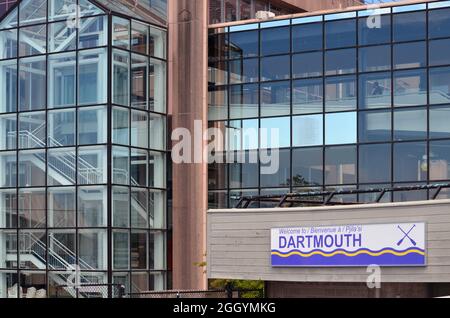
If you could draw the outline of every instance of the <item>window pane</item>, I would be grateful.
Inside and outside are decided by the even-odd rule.
[[[232,84],[236,83],[257,82],[259,79],[259,59],[243,59],[239,60],[230,61],[229,63],[230,71],[229,69],[230,75],[230,83]]]
[[[258,187],[258,178],[259,172],[258,155],[257,151],[240,151],[234,153],[235,158],[243,159],[236,162],[229,164],[230,188],[238,189],[243,188]]]
[[[75,206],[76,202],[76,196],[74,188],[48,188],[48,210],[48,226],[54,228],[60,228],[75,227],[75,220],[76,210]]]
[[[112,25],[113,31],[113,46],[114,46],[125,49],[129,49],[130,47],[130,22],[129,20],[117,17],[113,17],[113,27]]]
[[[155,112],[166,113],[166,66],[165,62],[153,59],[150,59],[150,77],[149,81],[150,85],[149,93],[150,99],[150,110]]]
[[[356,80],[354,76],[340,76],[338,77],[330,77],[326,79],[326,101],[325,108],[327,112],[338,111],[351,110],[356,109],[357,98],[356,97]]]
[[[137,54],[132,54],[131,77],[131,106],[138,108],[147,109],[148,96],[147,92],[148,86],[149,88],[148,81],[149,77],[148,72],[148,58]],[[124,86],[127,87],[127,85]]]
[[[6,16],[4,16],[0,22],[0,29],[6,29],[10,28],[17,27],[18,19],[18,8],[13,9],[15,10],[10,11],[10,13]]]
[[[45,207],[46,203],[45,196],[45,189],[30,189],[26,190],[20,190],[19,193],[19,228],[46,228],[46,211]]]
[[[166,177],[165,156],[163,153],[151,151],[149,157],[149,186],[155,188],[161,188],[161,189],[166,187]]]
[[[36,58],[21,59],[19,63],[19,110],[22,111],[44,109],[46,102],[46,64],[45,57],[34,57]]]
[[[430,143],[430,180],[446,180],[450,179],[450,143],[447,139],[446,141],[438,141]]]
[[[450,125],[448,124],[450,121],[450,107],[446,106],[447,107],[436,107],[430,108],[430,138],[450,138]]]
[[[359,18],[359,45],[368,45],[386,43],[390,42],[391,36],[391,15],[383,15],[382,17],[376,16],[376,18],[379,18],[380,27],[377,25],[378,21],[374,21],[374,16],[367,17],[363,18]],[[374,27],[375,24],[377,27]]]
[[[37,264],[33,262],[28,258],[22,257],[28,253],[29,248],[25,242],[30,242],[28,241],[33,240],[37,246],[41,246],[41,257],[46,259],[47,255],[46,230],[35,230],[29,229],[31,230],[24,230],[19,232],[19,242],[24,242],[24,244],[19,244],[19,268],[24,269],[36,270],[39,269]]]
[[[415,12],[411,13],[394,14],[393,18],[394,42],[404,41],[410,41],[424,39],[426,36],[426,12]]]
[[[53,111],[48,113],[48,123],[47,121],[48,129],[48,145],[51,147],[57,147],[70,146],[75,144],[75,110],[69,109],[70,110]]]
[[[148,233],[144,231],[133,231],[131,234],[131,269],[147,269],[148,265],[148,258],[147,260],[148,252]]]
[[[290,56],[277,56],[271,57],[261,59],[261,81],[263,81],[289,79],[291,71],[290,66]]]
[[[131,192],[131,228],[149,228],[148,217],[148,189],[140,189],[134,188]]]
[[[17,29],[14,29],[10,30],[0,31],[0,59],[5,59],[17,57]]]
[[[318,23],[316,24],[298,25],[292,27],[292,33],[293,51],[296,52],[317,50],[321,50],[323,48],[322,23]]]
[[[166,117],[161,115],[150,113],[150,120],[149,124],[150,132],[150,148],[158,150],[166,150]]]
[[[425,70],[412,70],[408,71],[399,71],[394,73],[394,105],[397,107],[404,106],[425,105],[427,102],[427,76]]]
[[[348,146],[346,147],[331,147],[325,149],[325,181],[327,185],[336,184],[351,184],[356,182],[357,159],[357,155],[356,146]]]
[[[46,21],[47,5],[47,0],[25,0],[20,3],[20,12],[19,21],[20,25],[41,23]]]
[[[130,253],[129,248],[130,248],[129,235],[129,231],[117,231],[117,230],[113,232],[113,268],[116,270],[125,270],[129,269],[129,257]]]
[[[51,186],[55,186],[72,185],[76,183],[76,153],[74,148],[64,148],[60,149],[49,150],[47,154],[47,185]]]
[[[416,109],[412,110],[408,109],[394,111],[394,139],[398,141],[409,140],[426,139],[427,135],[427,112],[426,108],[422,109]]]
[[[209,87],[208,100],[208,114],[209,120],[226,120],[228,117],[228,91],[227,87]],[[239,86],[232,86],[230,90],[238,90]],[[258,90],[255,92],[258,93]]]
[[[163,30],[152,26],[150,28],[150,42],[149,51],[150,55],[158,58],[165,59],[166,59],[166,52],[167,40],[166,31]]]
[[[259,141],[259,126],[258,119],[251,119],[249,120],[238,120],[230,121],[228,129],[226,131],[226,139],[228,146],[228,150],[241,150],[258,149]]]
[[[112,169],[113,183],[115,184],[130,185],[130,175],[129,171],[130,163],[130,156],[129,149],[124,147],[112,147],[112,162],[113,166]]]
[[[387,111],[381,111],[359,112],[359,142],[368,142],[391,141],[391,110]]]
[[[208,65],[208,85],[210,86],[214,86],[228,84],[228,62],[226,61],[220,61],[218,62],[209,62]],[[235,62],[239,62],[236,71],[238,74],[234,74],[234,76],[239,76],[239,72],[240,73],[244,71],[241,70],[241,64],[240,60],[239,60]],[[236,68],[236,66],[233,67]],[[259,70],[258,73],[259,75]]]
[[[261,119],[261,134],[260,138],[261,142],[260,148],[263,149],[267,148],[271,149],[278,148],[290,147],[291,143],[291,138],[290,136],[291,132],[290,117],[281,117],[279,118],[275,118]]]
[[[76,28],[69,28],[67,24],[67,20],[62,22],[58,22],[49,24],[48,44],[48,48],[49,52],[59,52],[72,50],[76,50]]]
[[[391,47],[386,45],[387,46],[379,46],[360,48],[359,51],[359,71],[362,72],[376,71],[389,70],[391,69]]]
[[[292,121],[293,133],[293,146],[295,147],[321,145],[324,143],[323,136],[323,115],[311,115],[309,116],[299,116],[293,117]]]
[[[327,22],[325,23],[326,43],[326,48],[330,49],[332,48],[336,48],[352,46],[356,46],[356,22],[353,18],[349,20],[344,20]]]
[[[17,167],[17,157],[15,152],[0,152],[0,167],[3,172],[0,176],[0,187],[17,187],[17,175],[16,171]]]
[[[147,164],[148,166],[148,152],[145,150],[138,150],[132,149],[131,154],[131,182],[132,186],[141,186],[146,187],[148,183],[147,181],[148,173]]]
[[[360,146],[359,151],[359,182],[363,183],[367,183],[388,182],[391,180],[391,144],[378,144],[374,145],[366,145]]]
[[[298,80],[293,82],[293,114],[301,114],[323,112],[323,84],[322,79],[309,79],[307,80]]]
[[[17,119],[15,114],[11,115],[6,115],[0,116],[0,150],[12,150],[17,148]]]
[[[104,107],[94,107],[90,108],[84,108],[78,110],[78,145],[86,145],[106,143],[107,131],[107,109]]]
[[[431,38],[446,37],[450,36],[450,9],[441,9],[437,10],[429,10],[429,37]]]
[[[447,54],[450,50],[450,39],[445,39],[441,40],[437,40],[431,41],[429,43],[429,52],[430,66],[441,65],[446,65],[450,64],[450,58],[449,54]]]
[[[48,0],[48,17],[49,21],[60,20],[67,20],[71,18],[72,16],[77,14],[76,10],[77,0],[67,0],[63,1],[55,0]]]
[[[129,53],[124,51],[113,50],[113,103],[120,105],[128,106],[130,102],[130,60]]]
[[[166,205],[166,195],[165,191],[159,190],[150,190],[149,196],[150,200],[150,227],[160,229],[166,227],[166,213],[165,209]]]
[[[98,147],[89,147],[79,148],[78,153],[78,184],[99,184],[106,183],[107,179],[107,158],[106,147]]]
[[[394,68],[398,69],[411,68],[421,67],[425,67],[427,63],[426,60],[426,42],[415,42],[411,43],[400,44],[394,45]]]
[[[48,72],[48,90],[49,94],[48,98],[49,108],[70,106],[75,105],[76,66],[76,53],[66,53],[68,54],[49,55]]]
[[[149,29],[149,26],[145,24],[134,21],[132,21],[132,35],[131,33],[132,41],[132,50],[136,52],[144,54],[148,54]]]
[[[325,52],[326,68],[326,75],[336,75],[352,73],[356,72],[356,49],[346,49],[344,50],[334,50]]]
[[[261,100],[261,116],[267,116],[288,115],[290,112],[290,96],[291,92],[290,85],[291,87],[289,80],[284,82],[280,82],[268,83],[261,84],[260,88]]]
[[[323,148],[309,148],[307,149],[294,149],[292,155],[292,163],[293,167],[292,176],[292,186],[314,186],[323,184]]]
[[[259,55],[258,42],[259,31],[246,31],[244,32],[235,32],[229,34],[229,41],[230,59],[248,57],[255,57]]]
[[[342,144],[357,143],[357,117],[355,112],[348,112],[346,113],[327,114],[325,117],[325,129],[326,133],[325,138],[326,145]]]
[[[142,148],[148,148],[148,140],[149,136],[148,131],[148,113],[141,111],[131,111],[131,145]]]
[[[430,104],[436,104],[449,103],[450,99],[450,67],[443,68],[436,68],[430,69]]]
[[[19,187],[36,187],[45,186],[46,175],[45,172],[45,150],[33,150],[31,151],[23,151],[19,152]]]
[[[108,20],[106,16],[98,16],[100,17],[95,17],[83,19],[80,19],[79,40],[79,49],[89,48],[93,48],[106,45],[108,41],[107,36],[108,33],[106,32],[107,28]]]
[[[32,26],[20,29],[19,36],[19,56],[26,56],[42,54],[46,54],[46,42],[47,44],[46,35],[46,25],[35,25],[37,26]]]
[[[10,60],[6,61],[0,61],[0,80],[2,84],[0,87],[0,113],[15,112],[17,108],[17,62],[14,60]]]
[[[79,85],[78,92],[78,100],[80,105],[105,103],[106,101],[108,80],[106,80],[107,76],[107,62],[108,60],[105,49],[98,49],[94,50],[80,51],[79,54],[78,81]]]
[[[293,64],[292,69],[293,74],[292,75],[294,78],[313,77],[322,75],[323,61],[323,52],[313,52],[311,53],[297,54],[292,56],[292,62]]]
[[[230,87],[230,118],[258,117],[259,89],[258,84],[250,84],[248,85],[236,85]]]
[[[87,268],[93,268],[99,270],[105,270],[107,267],[107,234],[106,230],[97,230],[83,230],[79,231],[78,236],[78,253],[80,266],[82,269]]]
[[[113,120],[112,128],[113,126],[112,139],[113,143],[127,145],[129,145],[130,140],[129,139],[129,131],[130,127],[129,118],[129,110],[124,108],[114,107],[112,111],[112,122]]]
[[[427,146],[426,142],[409,142],[403,143],[394,144],[394,177],[396,182],[410,182],[423,181],[427,180]]]
[[[360,109],[380,108],[391,107],[392,102],[391,89],[391,73],[374,73],[372,74],[368,74],[360,75],[359,98],[359,105]]]
[[[78,189],[78,227],[101,227],[106,226],[107,214],[107,194],[106,187],[100,187],[97,186],[93,187],[82,187]]]
[[[261,55],[265,56],[266,55],[278,54],[289,53],[290,51],[290,27],[277,27],[279,28],[266,29],[261,31]]]
[[[112,199],[113,227],[129,227],[130,195],[128,187],[113,187],[112,192]]]
[[[45,134],[46,128],[45,112],[38,112],[34,113],[27,113],[19,115],[19,149],[40,148],[44,148],[46,145],[46,138]]]
[[[291,178],[290,168],[291,164],[290,165],[291,159],[290,157],[291,153],[289,149],[278,150],[279,154],[279,169],[274,173],[264,173],[265,169],[271,165],[261,162],[260,187],[270,187],[289,186]],[[274,156],[273,150],[261,150],[260,153],[265,153],[269,156]],[[273,164],[273,162],[270,163]]]

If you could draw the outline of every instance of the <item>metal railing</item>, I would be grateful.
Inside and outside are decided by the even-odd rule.
[[[380,203],[387,193],[437,190],[430,196],[430,200],[436,200],[444,189],[450,189],[450,183],[439,183],[436,184],[409,186],[378,188],[360,189],[350,190],[346,189],[333,191],[316,191],[300,193],[287,193],[283,195],[273,195],[251,196],[238,197],[238,202],[235,207],[237,209],[247,209],[254,203],[267,203],[272,204],[276,207],[314,206],[350,205],[361,204]],[[368,202],[349,201],[334,201],[332,200],[339,196],[353,196],[362,194],[377,194],[376,199]]]
[[[88,284],[72,285],[62,285],[56,286],[54,290],[53,297],[58,298],[126,298],[125,290],[125,286],[118,284]]]
[[[143,292],[133,293],[128,294],[124,297],[131,298],[148,298],[152,299],[173,298],[182,298],[223,299],[238,299],[245,298],[249,299],[256,298],[265,298],[265,293],[264,289],[244,289],[236,288],[231,285],[227,285],[225,289],[207,290],[184,290],[154,291]]]

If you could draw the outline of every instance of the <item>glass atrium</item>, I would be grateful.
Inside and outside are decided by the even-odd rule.
[[[166,88],[166,31],[165,27],[148,23],[151,12],[118,10],[122,1],[54,0],[22,0],[17,3],[0,22],[0,297],[21,297],[34,288],[47,298],[61,293],[68,297],[87,297],[87,292],[64,286],[70,284],[83,285],[112,283],[125,285],[127,293],[166,288],[166,129],[167,125]],[[162,6],[166,1],[156,1]]]

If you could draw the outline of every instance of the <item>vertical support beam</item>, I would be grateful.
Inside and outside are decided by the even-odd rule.
[[[168,57],[169,67],[169,111],[172,115],[172,129],[181,128],[187,128],[194,137],[194,120],[201,120],[203,130],[207,129],[207,70],[208,0],[169,0],[169,53]],[[205,268],[198,265],[205,261],[206,245],[207,176],[207,163],[200,163],[173,164],[173,289],[205,289],[207,284]],[[192,160],[199,155],[192,152]],[[202,149],[206,145],[202,142]]]

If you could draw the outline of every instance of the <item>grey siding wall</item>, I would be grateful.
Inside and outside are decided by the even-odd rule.
[[[350,207],[335,207],[272,209],[224,210],[214,210],[208,211],[207,227],[207,273],[209,278],[246,279],[253,280],[307,282],[365,282],[367,278],[366,268],[272,268],[270,262],[270,229],[280,227],[324,226],[354,224],[427,222],[427,267],[395,268],[382,268],[382,282],[450,282],[450,200],[435,201],[354,206]]]

